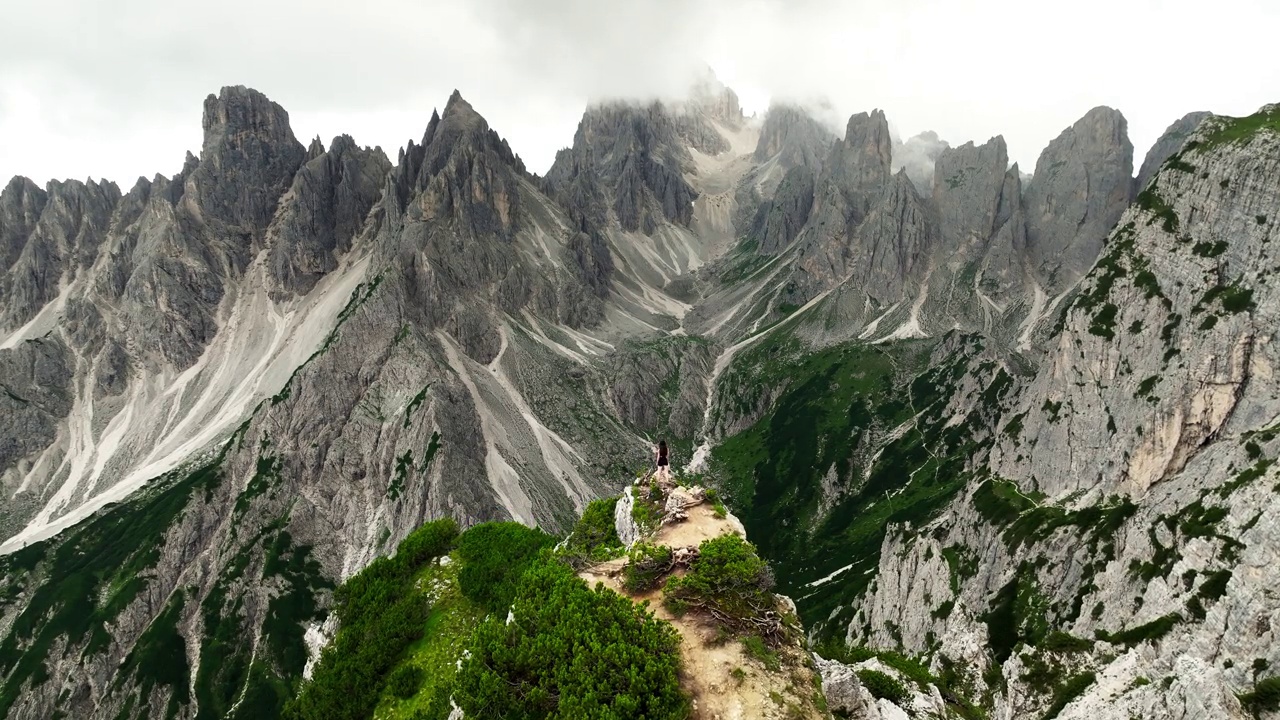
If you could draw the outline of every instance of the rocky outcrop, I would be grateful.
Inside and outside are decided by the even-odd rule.
[[[775,255],[788,248],[808,221],[814,201],[815,179],[813,170],[807,165],[797,165],[786,172],[771,201],[759,208],[748,234],[756,243],[761,254]]]
[[[610,378],[609,398],[618,417],[646,435],[669,434],[674,437],[692,439],[699,429],[704,416],[706,388],[718,348],[702,339],[671,338],[664,342],[628,344],[612,355],[607,372]]]
[[[358,148],[350,135],[336,137],[327,153],[317,138],[309,149],[307,162],[296,173],[269,233],[270,261],[275,278],[285,290],[297,294],[307,294],[321,276],[336,269],[339,257],[348,250],[354,237],[362,227],[368,212],[381,195],[384,178],[392,166],[380,149]]]
[[[660,224],[667,221],[688,227],[696,194],[683,176],[691,162],[681,131],[681,126],[666,107],[656,101],[643,107],[618,102],[591,107],[584,115],[575,134],[573,147],[559,152],[545,179],[556,190],[571,184],[576,175],[587,172],[595,177],[605,193],[609,208],[625,231],[653,233]]]
[[[486,306],[474,303],[476,297],[488,298],[495,310],[515,316],[526,309],[577,326],[598,318],[600,296],[607,291],[611,261],[592,218],[596,208],[570,210],[568,221],[578,224],[565,238],[565,226],[504,140],[455,92],[441,115],[432,118],[421,145],[409,144],[395,170],[388,177],[382,203],[372,216],[377,226],[375,266],[391,268],[385,279],[404,297],[404,319],[424,328],[447,327],[469,356],[488,363],[500,351],[495,317]],[[574,197],[574,184],[550,186]],[[557,238],[555,250],[545,240],[548,236]],[[567,262],[571,272],[558,272]]]
[[[977,242],[979,251],[984,250],[996,230],[996,220],[1002,199],[1008,165],[1008,158],[1004,139],[998,136],[979,147],[970,142],[956,148],[943,149],[936,157],[933,180],[930,184],[933,188],[933,201],[938,211],[941,238],[947,252],[958,252],[967,245]]]
[[[850,117],[843,140],[835,144],[823,167],[818,183],[821,190],[815,212],[827,207],[836,212],[833,217],[843,217],[846,226],[856,226],[864,219],[879,198],[891,175],[892,142],[884,112],[877,109],[871,113],[860,113]]]
[[[47,194],[26,177],[14,176],[0,193],[0,269],[7,271],[18,258],[42,213],[48,198]]]
[[[933,193],[935,172],[935,165],[940,155],[951,146],[933,131],[926,131],[901,142],[895,141],[893,149],[892,169],[895,173],[900,170],[905,170],[921,195],[927,197]]]
[[[777,254],[790,246],[806,223],[814,204],[816,183],[824,162],[836,139],[828,129],[799,107],[776,103],[770,107],[763,122],[753,158],[759,164],[743,181],[736,195],[738,209],[735,226],[746,229],[748,238],[755,242],[758,253],[769,255]]]
[[[930,209],[926,207],[904,172],[894,177],[883,200],[858,228],[849,254],[839,269],[833,268],[838,276],[848,273],[852,281],[883,307],[897,300],[926,273],[929,257],[937,240],[936,225]]]
[[[830,710],[840,717],[861,720],[878,720],[882,717],[874,698],[865,688],[859,680],[853,667],[836,661],[826,659],[815,654],[814,659],[822,681],[822,689]]]
[[[1280,201],[1271,179],[1280,171],[1280,129],[1263,114],[1244,120],[1212,118],[1191,135],[1177,163],[1166,163],[1107,240],[1103,253],[1063,312],[1047,358],[1011,399],[993,434],[990,455],[971,456],[973,477],[962,496],[924,523],[892,527],[880,550],[876,579],[864,598],[855,602],[848,637],[855,644],[896,647],[935,658],[933,671],[996,662],[1003,670],[993,711],[1000,716],[1042,715],[1052,707],[1061,718],[1250,718],[1249,696],[1274,662],[1275,603],[1262,588],[1274,582],[1264,567],[1273,561],[1277,525],[1272,501],[1277,446],[1275,394],[1268,379],[1277,359],[1263,337],[1279,302],[1265,282]]]
[[[1150,149],[1144,159],[1135,180],[1134,191],[1135,195],[1144,189],[1162,165],[1172,156],[1180,151],[1191,134],[1204,120],[1212,115],[1206,111],[1199,111],[1187,114],[1169,126]]]
[[[54,442],[60,424],[71,411],[75,393],[72,384],[74,377],[69,352],[59,338],[41,339],[37,338],[22,343],[12,349],[0,352],[0,486],[6,498],[12,498],[28,474],[36,471],[29,459]],[[18,530],[38,498],[27,497],[8,501],[0,515],[0,532],[7,536]]]
[[[1099,254],[1104,240],[1128,205],[1132,195],[1132,145],[1127,135],[1127,123],[1120,111],[1097,106],[1049,144],[1039,157],[1033,177],[1026,189],[1024,200],[1030,261],[1042,285],[1057,290],[1070,286],[1090,268]]]
[[[688,95],[687,105],[696,113],[704,116],[709,119],[734,127],[741,125],[744,120],[743,112],[737,94],[717,78],[713,70],[708,67],[705,73],[695,81]]]
[[[797,271],[788,287],[786,302],[801,305],[845,278],[850,270],[862,271],[864,278],[872,273],[868,261],[879,267],[889,263],[903,269],[917,254],[918,248],[901,246],[922,239],[915,229],[891,232],[894,238],[882,238],[874,233],[854,236],[875,207],[881,222],[876,226],[882,229],[904,215],[909,224],[921,219],[913,212],[918,201],[913,188],[905,188],[897,180],[890,188],[891,140],[884,112],[878,111],[851,116],[844,139],[834,144],[815,183],[814,200],[807,225],[796,242],[799,253]],[[902,181],[910,184],[903,174]]]
[[[198,206],[200,219],[216,220],[249,233],[258,233],[264,230],[274,216],[278,200],[288,188],[294,174],[305,160],[307,150],[294,138],[287,111],[258,92],[241,86],[223,87],[217,96],[211,94],[205,100],[203,121],[204,139],[200,164],[186,180],[192,199]]]
[[[775,158],[777,163],[784,171],[801,166],[809,168],[815,175],[821,171],[822,163],[836,138],[827,128],[800,107],[786,104],[771,104],[764,118],[753,158],[760,164]]]
[[[926,314],[935,318],[935,325],[945,326],[948,321],[1000,335],[1002,326],[1020,318],[1016,310],[1024,305],[1029,293],[1023,281],[1026,246],[1025,222],[1021,206],[1021,184],[1016,166],[1009,167],[1005,142],[999,135],[979,147],[971,143],[942,150],[936,159],[932,203],[937,210],[940,244],[931,277]]]
[[[673,119],[679,136],[691,147],[706,155],[716,155],[729,151],[731,147],[728,141],[716,127],[717,123],[732,129],[739,129],[745,120],[736,93],[718,80],[709,67],[707,73],[693,84],[685,101],[674,105]]]
[[[2,230],[5,253],[13,258],[4,275],[0,277],[0,329],[15,330],[29,321],[94,263],[121,193],[116,185],[109,182],[51,181],[44,192],[38,192],[26,178],[15,178],[6,188],[0,199],[4,214]]]

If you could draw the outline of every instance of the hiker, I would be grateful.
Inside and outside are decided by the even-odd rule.
[[[670,481],[669,457],[667,444],[665,440],[660,440],[658,445],[655,449],[657,466],[656,475],[659,480]]]

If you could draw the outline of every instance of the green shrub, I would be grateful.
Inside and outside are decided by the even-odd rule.
[[[742,625],[740,621],[761,616],[774,607],[774,599],[771,593],[774,583],[773,575],[767,564],[758,556],[753,546],[737,535],[729,534],[706,540],[699,546],[699,556],[691,563],[689,572],[685,576],[669,578],[665,588],[664,599],[669,605],[674,605],[673,611],[687,608],[704,611],[731,625]]]
[[[634,493],[634,502],[632,510],[632,518],[643,531],[651,531],[657,528],[661,521],[663,508],[661,504],[663,496],[660,490],[655,486],[650,486],[647,491],[643,488],[637,488]]]
[[[601,562],[619,556],[623,550],[621,541],[617,535],[614,516],[619,497],[613,497],[594,500],[587,506],[568,539],[563,552],[572,564],[582,564],[586,562]]]
[[[907,691],[901,682],[885,673],[872,669],[863,669],[856,672],[859,679],[865,688],[877,699],[885,699],[898,705],[904,704],[908,697]]]
[[[1042,644],[1044,649],[1056,652],[1065,652],[1072,653],[1088,651],[1093,647],[1093,643],[1089,640],[1077,637],[1062,631],[1053,631],[1046,636]]]
[[[1096,682],[1096,675],[1092,672],[1087,672],[1072,677],[1062,686],[1055,690],[1052,703],[1044,716],[1044,720],[1051,720],[1057,717],[1066,706],[1082,694]]]
[[[410,533],[397,547],[395,560],[406,569],[415,569],[432,560],[448,553],[458,538],[458,526],[452,518],[445,518],[438,521],[427,523]]]
[[[488,522],[475,525],[462,534],[458,541],[457,553],[462,564],[459,571],[459,588],[463,595],[487,610],[505,617],[521,577],[541,551],[555,544],[554,537],[540,530],[514,522]]]
[[[624,570],[624,585],[628,591],[635,593],[649,590],[656,586],[659,579],[672,568],[672,551],[669,547],[642,542],[637,542],[631,549],[628,555],[628,563]]]
[[[405,699],[413,697],[418,691],[422,684],[423,678],[423,671],[415,665],[403,665],[392,672],[387,681],[387,688],[396,698]]]
[[[475,631],[467,659],[463,660],[454,684],[454,699],[469,718],[592,718],[611,719],[688,717],[689,703],[679,687],[680,639],[675,630],[626,598],[600,587],[593,591],[565,565],[551,561],[538,561],[526,572],[513,599],[510,624],[504,616],[491,616]]]
[[[1238,313],[1254,309],[1253,292],[1252,288],[1241,288],[1233,286],[1222,293],[1221,298],[1222,305],[1225,310],[1232,313]]]
[[[727,509],[719,495],[718,491],[713,488],[706,489],[705,495],[708,501],[712,504],[714,517],[722,519],[727,516]]]
[[[1128,629],[1113,633],[1103,630],[1099,630],[1095,632],[1098,639],[1115,644],[1121,644],[1131,646],[1137,645],[1147,641],[1159,640],[1177,625],[1182,619],[1178,613],[1171,613],[1147,623]]]
[[[322,653],[310,681],[303,685],[297,697],[286,705],[283,715],[287,720],[362,720],[372,716],[389,673],[410,645],[423,637],[430,608],[427,598],[414,587],[414,578],[418,571],[448,551],[457,533],[456,522],[448,518],[427,524],[410,534],[399,546],[394,559],[381,557],[342,584],[334,593],[335,608],[340,628],[334,640]],[[401,678],[398,682],[406,684],[410,678]]]
[[[452,683],[442,683],[437,685],[425,709],[420,707],[410,716],[410,720],[447,720],[452,711]]]
[[[757,635],[751,635],[741,640],[747,654],[751,657],[761,662],[767,670],[776,671],[780,669],[779,659],[777,653],[770,649],[763,639]]]
[[[1241,702],[1256,712],[1280,710],[1280,676],[1271,676],[1256,683],[1254,690],[1240,697]]]
[[[822,657],[849,665],[865,661],[877,656],[875,651],[864,646],[851,646],[834,638],[829,638],[817,647],[816,653]]]

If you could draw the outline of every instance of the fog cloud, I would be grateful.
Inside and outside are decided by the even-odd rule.
[[[139,0],[51,0],[41,3],[9,3],[0,32],[0,175],[25,174],[42,183],[51,177],[107,177],[128,185],[135,176],[178,170],[185,150],[199,150],[201,100],[225,84],[245,84],[261,90],[288,109],[299,138],[350,133],[362,144],[381,145],[390,155],[409,138],[419,138],[431,113],[457,87],[537,172],[545,170],[558,148],[569,143],[583,107],[592,99],[677,96],[708,63],[740,96],[747,111],[763,111],[772,98],[828,108],[823,120],[841,129],[850,113],[882,107],[904,137],[932,129],[954,145],[1004,134],[1013,160],[1030,170],[1042,146],[1094,105],[1109,104],[1124,111],[1140,155],[1175,118],[1195,108],[1242,115],[1280,97],[1280,68],[1271,53],[1280,7],[1268,0],[1224,0],[1211,4],[1186,0],[1091,0],[1051,5],[1003,0],[904,0],[894,3],[823,0],[654,0],[640,4],[578,0],[476,0],[472,2],[369,0],[360,4],[330,0],[222,0],[215,5]]]

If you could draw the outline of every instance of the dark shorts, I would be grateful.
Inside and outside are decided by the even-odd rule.
[[[668,466],[668,459],[666,458],[659,458],[657,464],[659,467]]]

